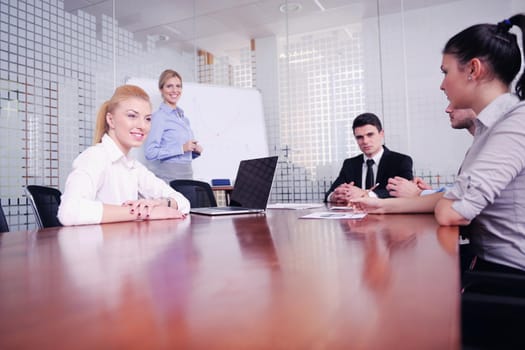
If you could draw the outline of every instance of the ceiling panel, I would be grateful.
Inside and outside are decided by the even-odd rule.
[[[287,0],[129,0],[115,0],[116,17],[120,27],[133,33],[135,38],[140,41],[145,41],[148,36],[162,37],[170,40],[164,40],[163,46],[184,42],[208,51],[218,53],[248,45],[251,38],[264,37],[270,35],[283,35],[287,32],[294,34],[347,25],[367,16],[375,16],[378,8],[382,14],[395,12],[450,2],[459,0],[288,0],[287,4],[297,3],[301,5],[300,11],[285,14],[279,9]],[[64,0],[64,8],[71,13],[81,9],[99,19],[102,13],[112,17],[113,0]]]

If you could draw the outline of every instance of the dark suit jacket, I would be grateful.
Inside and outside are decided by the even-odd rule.
[[[391,151],[384,145],[384,152],[379,163],[375,182],[380,184],[374,191],[380,198],[386,198],[390,196],[386,188],[389,178],[399,176],[411,180],[413,179],[413,172],[412,170],[413,162],[410,156]],[[354,185],[361,188],[362,184],[362,165],[364,161],[364,157],[362,153],[361,155],[351,158],[345,160],[339,175],[325,195],[325,202],[327,201],[328,195],[336,189],[339,185],[353,181]]]

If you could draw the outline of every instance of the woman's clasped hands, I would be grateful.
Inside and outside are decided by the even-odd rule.
[[[167,200],[163,198],[159,199],[147,199],[129,200],[124,202],[121,206],[128,207],[130,214],[136,216],[136,220],[148,220],[169,218],[178,219],[187,217],[176,208],[167,206]]]

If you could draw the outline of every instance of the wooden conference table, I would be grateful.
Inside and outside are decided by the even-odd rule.
[[[270,210],[265,215],[231,216],[214,218],[194,215],[184,220],[150,221],[49,229],[0,234],[0,349],[383,349],[460,349],[460,304],[457,243],[458,228],[439,227],[431,215],[369,215],[361,220],[298,219],[312,210]]]

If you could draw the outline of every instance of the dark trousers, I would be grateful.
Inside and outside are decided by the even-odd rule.
[[[518,274],[525,276],[525,271],[523,270],[485,260],[478,257],[473,253],[470,244],[461,244],[460,247],[460,265],[461,273],[468,270],[490,272],[496,272]]]
[[[496,272],[516,274],[525,276],[525,271],[523,270],[504,265],[484,260],[478,257],[475,257],[473,263],[472,262],[474,272],[475,271]]]
[[[483,260],[473,254],[470,245],[460,245],[461,279],[462,288],[461,301],[461,313],[462,345],[464,349],[525,349],[525,337],[523,337],[523,325],[525,321],[525,271],[511,267]]]

